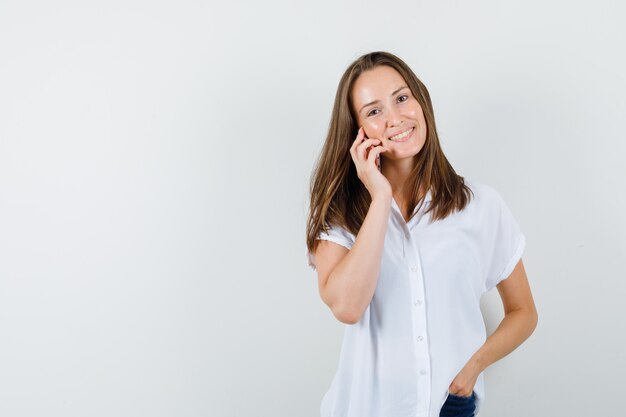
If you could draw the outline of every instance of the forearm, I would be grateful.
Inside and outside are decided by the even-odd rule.
[[[520,309],[509,312],[503,319],[495,331],[490,335],[482,346],[472,357],[470,361],[479,373],[483,371],[489,366],[512,352],[532,334],[537,324],[537,313],[529,309]]]
[[[345,321],[353,323],[359,320],[362,314],[370,303],[376,288],[379,274],[383,248],[389,217],[391,205],[391,196],[383,196],[372,201],[367,214],[350,251],[334,269],[328,280],[326,291],[332,293],[334,297],[332,308],[335,315],[344,317]]]

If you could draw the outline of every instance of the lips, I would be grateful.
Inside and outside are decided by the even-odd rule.
[[[412,134],[414,130],[414,127],[411,128],[393,135],[388,136],[388,140],[396,142],[402,142],[409,138]]]

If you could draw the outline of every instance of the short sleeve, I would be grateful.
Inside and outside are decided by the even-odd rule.
[[[325,240],[334,242],[347,248],[347,249],[351,249],[355,241],[355,236],[350,232],[344,228],[340,226],[336,225],[332,225],[327,232],[321,231],[316,240]],[[306,252],[308,264],[314,271],[316,268],[315,257],[307,248]]]
[[[486,275],[483,292],[488,292],[503,280],[509,277],[521,257],[525,247],[525,236],[522,232],[518,223],[507,205],[499,194],[493,189],[489,212],[489,225],[485,227],[488,233],[486,256]]]

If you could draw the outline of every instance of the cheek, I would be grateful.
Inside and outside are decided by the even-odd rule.
[[[420,120],[424,120],[424,116],[423,113],[419,107],[417,107],[413,109],[411,113],[412,118]]]
[[[384,126],[379,122],[366,121],[363,125],[366,134],[368,138],[379,138],[380,135],[384,133]]]

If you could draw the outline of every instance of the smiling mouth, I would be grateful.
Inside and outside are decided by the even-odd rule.
[[[388,138],[391,141],[398,142],[402,142],[408,139],[414,131],[415,127],[410,128],[412,129],[406,131],[402,133]]]

